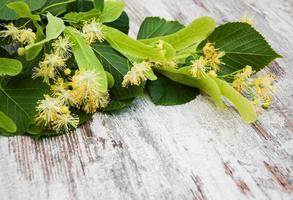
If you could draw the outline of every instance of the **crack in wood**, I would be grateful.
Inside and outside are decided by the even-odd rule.
[[[293,184],[289,182],[287,178],[283,175],[277,166],[274,166],[265,161],[263,161],[264,164],[266,168],[270,173],[283,189],[284,189],[288,192],[293,193]]]
[[[196,176],[192,174],[191,177],[192,180],[195,186],[195,189],[190,189],[192,193],[193,197],[193,200],[207,200],[206,196],[205,196],[203,191],[202,188],[202,183],[200,178],[197,174]]]

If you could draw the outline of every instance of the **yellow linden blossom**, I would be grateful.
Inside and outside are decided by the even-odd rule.
[[[269,108],[272,102],[271,98],[268,96],[260,96],[256,98],[253,100],[253,104],[257,107],[255,108],[259,108],[261,107],[265,109]]]
[[[37,107],[36,106],[37,113],[35,117],[35,121],[37,125],[41,125],[53,130],[59,133],[65,131],[63,132],[68,132],[71,128],[75,128],[77,127],[79,123],[79,119],[77,116],[71,115],[71,113],[68,107],[63,105],[63,103],[59,98],[51,97],[48,95],[44,95],[45,99],[39,101]]]
[[[204,55],[208,61],[210,65],[216,72],[219,71],[219,65],[221,65],[222,64],[221,59],[225,54],[225,52],[223,51],[219,51],[215,48],[214,44],[208,42],[203,48],[203,51]]]
[[[36,34],[31,30],[33,29],[27,28],[29,29],[24,29],[20,30],[19,36],[18,36],[17,40],[22,44],[26,44],[30,45],[33,44],[36,39]]]
[[[65,67],[65,63],[66,59],[64,59],[58,55],[54,54],[45,54],[45,57],[43,61],[41,63],[40,61],[40,66],[45,66],[50,67],[59,68],[61,69]]]
[[[50,79],[54,79],[56,75],[56,72],[54,67],[52,66],[47,66],[41,65],[43,66],[36,67],[33,69],[33,73],[32,75],[33,79],[35,79],[39,77],[42,77],[43,78],[43,82],[48,83],[46,84],[50,84]]]
[[[92,113],[94,112],[99,108],[103,108],[107,106],[109,102],[109,96],[108,92],[101,92],[99,88],[100,88],[99,79],[99,75],[96,71],[92,70],[87,70],[85,71],[76,71],[74,76],[73,76],[70,85],[71,83],[72,89],[72,96],[74,100],[75,105],[79,108],[82,107],[83,110],[88,113]]]
[[[38,101],[38,104],[36,108],[37,112],[35,119],[37,125],[41,125],[48,126],[58,118],[59,114],[64,108],[64,106],[61,101],[57,98],[51,97],[48,95],[44,95],[45,99]]]
[[[255,20],[253,15],[251,13],[247,12],[246,11],[240,19],[241,22],[246,23],[252,25],[252,26],[256,24],[256,20]]]
[[[77,128],[78,124],[79,124],[79,120],[78,116],[72,115],[68,108],[69,107],[64,107],[66,108],[62,110],[61,114],[58,115],[57,119],[53,122],[52,123],[52,129],[56,131],[57,133],[64,132],[68,132],[73,128]]]
[[[20,30],[16,27],[15,27],[13,23],[10,23],[6,25],[2,25],[8,30],[4,30],[0,31],[0,37],[8,37],[10,36],[13,40],[17,40],[19,36],[20,32]]]
[[[208,63],[208,62],[202,55],[199,59],[192,61],[191,70],[190,68],[190,73],[191,73],[193,77],[197,77],[200,78],[204,77],[206,73],[205,74],[206,70],[206,66]]]
[[[150,62],[142,61],[144,62],[134,64],[130,71],[128,71],[128,72],[124,77],[122,84],[123,87],[127,87],[129,85],[139,85],[147,80],[147,74],[151,69],[152,64]]]
[[[90,44],[96,42],[98,40],[99,42],[103,42],[104,41],[104,37],[102,28],[102,24],[96,21],[96,19],[92,19],[91,21],[87,22],[85,22],[82,28],[82,30],[84,37]]]
[[[259,96],[268,96],[270,92],[274,90],[274,88],[273,84],[276,79],[273,75],[269,74],[268,75],[264,75],[259,77],[253,81],[253,84],[255,88],[256,92]]]
[[[58,78],[55,84],[51,86],[51,91],[53,92],[53,96],[60,99],[63,103],[64,104],[69,106],[70,105],[74,105],[74,99],[72,95],[72,91],[68,89],[69,86],[67,82],[66,84],[62,78]]]
[[[253,73],[253,71],[250,65],[249,67],[248,65],[241,71],[243,72],[240,72],[235,75],[235,79],[234,80],[232,83],[232,87],[234,87],[237,91],[242,92],[248,87],[248,82],[249,78]]]
[[[54,41],[54,43],[52,45],[54,52],[54,53],[62,58],[66,59],[70,57],[72,50],[71,52],[72,45],[67,37],[58,37],[58,39]]]

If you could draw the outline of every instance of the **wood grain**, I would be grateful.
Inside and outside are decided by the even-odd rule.
[[[207,15],[215,17],[218,23],[238,20],[244,12],[251,12],[257,20],[256,27],[283,57],[272,64],[261,73],[268,72],[274,73],[278,79],[276,96],[271,109],[261,113],[257,122],[251,125],[244,124],[232,107],[222,112],[218,110],[206,96],[199,96],[196,100],[181,106],[165,107],[155,106],[147,100],[139,99],[128,109],[111,114],[97,113],[91,122],[68,135],[35,141],[27,137],[0,137],[0,195],[2,200],[67,199],[137,200],[144,199],[159,200],[163,199],[212,200],[258,199],[286,200],[293,199],[293,82],[293,39],[293,2],[288,0],[227,0],[223,1],[213,0],[126,0],[128,13],[131,20],[131,36],[135,35],[144,17],[153,15],[178,20],[185,24],[197,17]]]

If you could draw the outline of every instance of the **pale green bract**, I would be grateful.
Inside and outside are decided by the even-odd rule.
[[[4,113],[0,111],[0,130],[1,128],[4,129],[6,132],[11,133],[15,133],[17,129],[16,125],[12,120],[11,118],[10,118]]]
[[[148,39],[144,39],[140,40],[142,42],[146,44],[150,44],[157,41],[162,40],[172,45],[177,51],[182,50],[194,44],[198,43],[207,38],[208,35],[212,33],[215,28],[216,23],[215,22],[213,18],[209,17],[200,17],[189,24],[189,25],[175,33],[169,35],[156,37]]]
[[[15,76],[17,75],[21,72],[22,68],[22,63],[19,61],[15,59],[4,58],[0,58],[0,76],[8,75],[11,76]]]
[[[41,19],[39,15],[36,15],[32,14],[30,8],[26,2],[22,1],[17,1],[15,2],[14,2],[7,4],[7,7],[15,11],[19,17],[24,18],[29,18],[35,20],[40,21]]]

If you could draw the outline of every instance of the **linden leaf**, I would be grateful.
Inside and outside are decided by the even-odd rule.
[[[273,59],[280,57],[271,47],[261,34],[255,30],[252,26],[246,23],[236,22],[227,23],[216,28],[214,32],[204,41],[198,46],[198,50],[201,50],[206,43],[209,42],[214,43],[215,47],[220,51],[224,51],[226,55],[222,58],[223,64],[220,68],[220,74],[222,75],[229,74],[235,71],[239,70],[243,68],[247,65],[250,65],[255,71],[259,71],[270,63]]]

